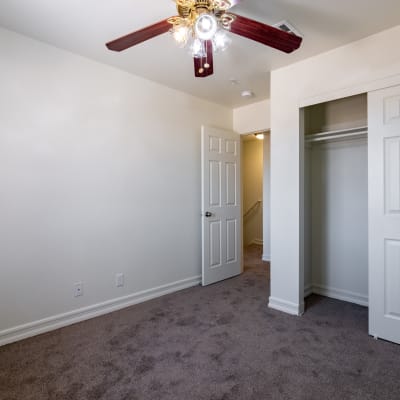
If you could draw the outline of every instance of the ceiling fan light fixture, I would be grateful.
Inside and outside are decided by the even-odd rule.
[[[106,47],[110,50],[120,52],[150,39],[168,32],[173,36],[179,47],[186,47],[194,59],[194,67],[195,77],[206,78],[214,73],[213,62],[213,52],[225,50],[231,41],[230,32],[284,52],[290,53],[299,48],[303,38],[288,32],[289,28],[285,28],[284,24],[280,24],[279,29],[275,27],[229,12],[230,8],[236,5],[241,0],[173,0],[176,5],[178,15],[173,16],[118,38],[106,43]],[[250,97],[254,96],[253,92],[245,91],[241,96]],[[228,31],[228,36],[223,32]]]
[[[204,41],[203,41],[198,38],[194,38],[190,46],[190,52],[193,58],[201,58],[206,57],[206,52],[204,44]]]
[[[172,34],[174,39],[180,48],[181,47],[185,47],[189,39],[190,33],[190,29],[188,26],[184,25],[176,25],[172,30]]]
[[[218,23],[216,18],[212,15],[208,13],[201,13],[197,18],[195,22],[194,27],[196,37],[202,40],[211,40],[217,32],[218,27]]]
[[[213,38],[213,48],[217,51],[221,52],[227,49],[231,43],[231,39],[225,31],[220,29],[215,34]]]

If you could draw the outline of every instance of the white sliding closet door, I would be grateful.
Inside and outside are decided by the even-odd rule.
[[[400,343],[400,87],[394,87],[369,93],[368,97],[369,135],[368,153],[369,157],[369,331],[371,335],[394,342]]]

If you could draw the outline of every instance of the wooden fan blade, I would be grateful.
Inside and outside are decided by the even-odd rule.
[[[213,74],[213,52],[212,41],[206,41],[205,43],[206,57],[198,58],[194,58],[194,66],[195,76],[204,78]]]
[[[118,51],[122,51],[147,40],[157,36],[168,32],[171,28],[171,24],[166,19],[137,31],[131,33],[119,38],[109,42],[105,44],[109,50]]]
[[[299,48],[302,41],[302,38],[290,33],[288,33],[279,29],[236,14],[230,13],[235,16],[236,19],[232,22],[230,31],[234,33],[247,38],[282,51],[288,53],[290,53]]]

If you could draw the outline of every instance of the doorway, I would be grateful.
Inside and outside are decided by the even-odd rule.
[[[269,215],[269,153],[269,133],[264,131],[262,137],[252,134],[246,138],[233,132],[217,128],[202,126],[202,133],[202,281],[203,286],[211,284],[240,274],[243,270],[243,247],[254,246],[252,254],[257,253],[260,260],[269,261],[269,228],[270,224]],[[243,242],[243,222],[246,218],[246,237]],[[248,190],[249,185],[242,186],[245,180],[250,184],[252,190]],[[267,207],[262,205],[267,199]],[[243,202],[245,196],[247,201],[244,206]],[[250,216],[251,223],[247,224]],[[248,142],[250,146],[242,144]],[[264,180],[268,185],[263,185]],[[243,168],[243,158],[245,159]]]
[[[244,269],[254,267],[259,267],[269,260],[269,213],[266,209],[269,205],[269,178],[269,164],[270,152],[269,143],[270,139],[269,132],[265,131],[261,132],[251,133],[242,136],[242,159],[241,163],[242,185],[242,208]],[[270,265],[264,264],[264,268]]]

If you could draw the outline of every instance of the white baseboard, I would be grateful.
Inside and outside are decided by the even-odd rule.
[[[303,314],[304,310],[304,304],[298,304],[294,303],[281,299],[275,298],[271,296],[270,295],[269,300],[268,307],[276,310],[284,312],[289,314],[298,316]]]
[[[304,298],[308,297],[309,296],[313,293],[313,286],[310,284],[306,284],[304,288]]]
[[[158,297],[184,289],[195,286],[200,284],[201,280],[201,276],[197,276],[189,278],[121,297],[92,305],[65,313],[53,316],[26,324],[0,331],[0,346],[4,345],[57,329],[118,310]]]
[[[317,294],[328,297],[357,304],[368,307],[368,296],[350,291],[329,287],[322,285],[317,284],[313,284],[310,292]]]
[[[271,260],[271,258],[270,254],[266,253],[262,255],[262,260],[268,262],[272,261]]]
[[[263,240],[261,239],[253,239],[251,243],[251,244],[260,245],[262,246],[263,244]]]

